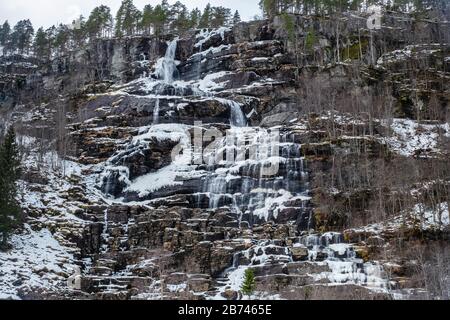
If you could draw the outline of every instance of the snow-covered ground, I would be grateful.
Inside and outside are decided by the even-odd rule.
[[[25,172],[36,172],[48,182],[44,184],[19,181],[19,200],[23,209],[29,213],[34,213],[28,220],[23,229],[17,231],[12,237],[10,241],[12,248],[9,252],[0,252],[0,299],[19,299],[21,293],[58,291],[67,289],[67,277],[72,275],[75,265],[74,255],[79,249],[68,241],[67,234],[74,236],[82,231],[87,222],[75,216],[74,213],[81,205],[66,199],[67,192],[75,185],[70,181],[73,176],[82,176],[83,166],[71,161],[61,160],[55,152],[47,151],[39,152],[39,144],[36,139],[26,136],[19,136],[17,139],[20,147],[27,151],[22,162]]]
[[[448,123],[444,124],[422,124],[417,122],[417,121],[405,119],[393,119],[392,123],[389,125],[393,133],[390,138],[385,138],[386,143],[390,146],[393,151],[404,156],[409,156],[435,154],[440,152],[438,147],[439,139],[445,137],[450,138],[450,127]],[[388,123],[384,122],[384,123],[387,127]]]
[[[69,253],[69,249],[62,246],[58,242],[47,229],[38,231],[34,231],[29,225],[25,225],[23,233],[13,235],[11,241],[13,249],[7,252],[0,252],[0,299],[19,299],[19,291],[24,290],[30,292],[34,290],[43,290],[48,291],[66,288],[66,280],[68,276],[72,274],[73,266],[73,255]]]
[[[352,231],[359,232],[370,233],[376,235],[380,235],[386,232],[395,232],[399,230],[404,226],[415,227],[419,227],[421,230],[428,231],[444,230],[450,226],[448,203],[442,203],[438,205],[435,210],[422,204],[418,204],[413,207],[413,209],[405,212],[403,214],[380,223],[373,224],[360,228],[351,229]]]

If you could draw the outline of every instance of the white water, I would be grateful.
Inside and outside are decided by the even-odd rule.
[[[250,221],[256,218],[268,221],[272,217],[276,219],[285,205],[292,206],[309,215],[307,204],[310,199],[308,195],[308,177],[299,145],[293,142],[279,142],[266,130],[259,128],[240,128],[234,127],[228,132],[229,136],[235,135],[234,139],[223,138],[220,142],[215,154],[207,159],[224,159],[216,162],[219,168],[213,164],[208,162],[210,173],[204,182],[203,191],[209,198],[209,207],[213,209],[227,206],[232,208],[241,222],[244,215],[250,216]],[[272,175],[267,176],[266,172],[272,174],[271,167],[275,169]]]
[[[108,243],[109,239],[108,228],[108,209],[105,209],[104,214],[104,222],[103,229],[101,237],[102,237],[103,243],[101,249],[102,253],[107,253],[108,251]]]
[[[314,284],[319,285],[335,285],[352,284],[361,286],[376,292],[389,293],[391,284],[388,279],[381,265],[377,263],[365,263],[362,259],[358,258],[352,245],[344,243],[343,235],[339,233],[326,233],[322,235],[313,234],[300,237],[298,242],[293,245],[295,247],[303,247],[309,250],[309,258],[304,262],[324,268],[322,272],[317,273],[310,275]],[[223,299],[221,294],[228,290],[232,290],[239,291],[244,281],[244,273],[246,269],[264,266],[268,268],[274,265],[293,262],[292,253],[291,249],[285,247],[281,247],[271,240],[260,240],[250,248],[234,254],[232,266],[223,272],[221,280],[217,282],[218,288],[218,294],[210,298],[213,299]],[[322,254],[322,259],[319,254]],[[247,259],[240,259],[243,257]]]
[[[153,125],[157,125],[159,122],[160,104],[160,100],[158,97],[155,102],[155,106],[153,112]]]
[[[175,58],[176,54],[178,37],[169,43],[164,57],[159,59],[156,65],[154,74],[161,80],[166,84],[172,84],[174,81],[174,75],[177,71],[177,67]],[[160,105],[160,100],[161,99],[157,98],[155,104],[153,115],[153,124],[155,125],[159,123]],[[156,94],[159,94],[158,89]]]
[[[164,57],[158,60],[155,69],[155,75],[166,83],[169,84],[173,83],[174,79],[174,75],[177,69],[175,58],[177,47],[178,37],[168,44],[168,48],[167,49]]]
[[[227,104],[230,106],[231,110],[231,118],[230,120],[231,126],[238,127],[245,127],[247,124],[246,119],[242,111],[241,107],[237,102],[233,101],[230,100]]]

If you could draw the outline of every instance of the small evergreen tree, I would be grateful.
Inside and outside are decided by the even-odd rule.
[[[244,277],[244,281],[241,288],[242,293],[249,296],[254,293],[255,287],[255,275],[253,269],[247,269],[245,272]]]
[[[238,10],[236,10],[233,17],[233,25],[235,25],[241,22],[241,18],[240,14]]]
[[[189,14],[186,6],[179,1],[177,1],[171,8],[169,12],[169,14],[170,18],[169,18],[171,30],[176,32],[179,34],[185,31],[189,28]]]
[[[74,26],[71,31],[71,38],[75,47],[79,47],[86,43],[85,42],[87,37],[87,23],[82,15],[80,15],[80,17],[74,21],[72,25]]]
[[[55,47],[56,38],[57,34],[57,28],[53,25],[45,31],[46,33],[47,42],[48,50],[50,57],[52,57]]]
[[[16,139],[14,131],[12,127],[10,127],[0,148],[0,231],[0,250],[4,250],[8,249],[8,241],[13,228],[17,225],[20,214],[20,207],[16,200],[17,192],[16,182],[20,176],[20,162],[18,149],[16,143]]]
[[[61,55],[65,54],[68,48],[67,47],[70,37],[70,29],[66,26],[68,25],[60,24],[56,30],[56,35],[54,43],[56,49],[58,54]]]
[[[263,11],[264,15],[269,18],[271,18],[278,14],[279,12],[279,5],[278,1],[280,0],[261,0],[259,5]]]

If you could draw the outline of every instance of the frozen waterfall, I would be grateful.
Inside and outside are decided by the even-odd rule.
[[[168,43],[168,46],[164,57],[159,59],[156,65],[154,74],[161,80],[166,84],[171,84],[174,80],[174,76],[177,72],[177,68],[175,59],[177,47],[178,38],[175,38],[174,40]],[[159,123],[160,103],[159,97],[155,100],[155,105],[153,113],[153,123],[154,125]],[[160,93],[158,89],[156,93],[157,95]]]
[[[174,75],[177,71],[176,61],[175,59],[177,47],[178,38],[175,38],[173,41],[169,42],[166,52],[164,57],[159,59],[156,65],[155,70],[155,75],[166,83],[169,84],[173,83],[174,79]]]

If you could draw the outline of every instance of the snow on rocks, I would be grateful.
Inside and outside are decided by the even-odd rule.
[[[377,64],[379,66],[400,62],[408,59],[431,55],[441,51],[442,45],[437,43],[435,44],[427,44],[411,45],[407,46],[403,49],[399,50],[395,50],[387,53],[378,59]]]
[[[188,132],[189,126],[185,126],[177,124],[164,124],[160,125],[153,125],[147,133],[134,138],[135,142],[144,139],[155,138],[159,140],[169,140],[177,142],[179,147],[175,147],[172,153],[172,163],[169,165],[155,172],[139,177],[130,183],[125,191],[138,192],[140,197],[144,197],[150,193],[163,188],[172,187],[178,185],[182,185],[184,180],[203,176],[203,171],[195,171],[195,166],[191,165],[192,158],[190,136]]]
[[[440,203],[434,208],[432,208],[423,204],[416,204],[412,209],[406,210],[400,215],[380,223],[372,224],[364,227],[351,229],[344,231],[348,238],[352,238],[355,236],[362,235],[366,238],[372,236],[380,236],[384,238],[397,235],[396,234],[401,230],[417,228],[418,230],[431,232],[447,230],[450,224],[449,215],[448,203]]]
[[[450,225],[449,212],[448,203],[439,203],[435,209],[429,208],[422,204],[417,204],[414,208],[411,214],[412,218],[416,219],[416,221],[420,221],[420,226],[422,230],[442,230],[446,228]]]
[[[35,232],[29,225],[25,225],[23,233],[13,235],[11,241],[13,248],[10,252],[0,252],[0,299],[20,299],[20,292],[29,292],[39,289],[49,291],[68,288],[65,281],[72,272],[74,259],[68,248],[61,246],[48,230],[44,229]]]
[[[392,123],[389,125],[385,120],[383,125],[388,126],[392,129],[393,133],[390,138],[383,138],[391,148],[395,152],[403,156],[418,156],[441,153],[438,147],[439,141],[441,137],[450,137],[450,128],[448,124],[423,124],[413,120],[403,119],[393,119]]]
[[[200,48],[213,37],[219,35],[222,39],[223,42],[225,39],[225,35],[227,32],[231,32],[231,28],[227,27],[221,27],[221,28],[210,30],[206,29],[202,29],[198,35],[197,33],[196,39],[198,40],[196,44],[195,43],[195,47],[200,47]]]

